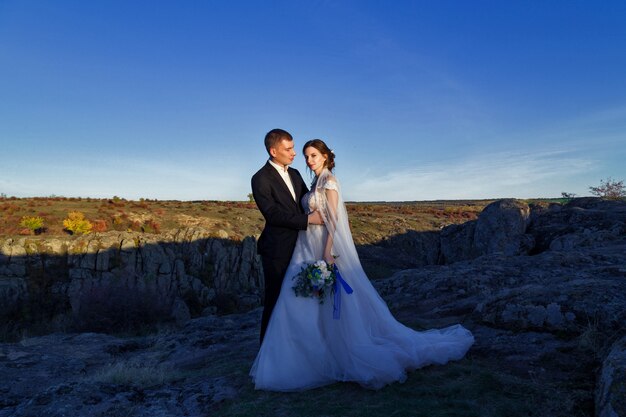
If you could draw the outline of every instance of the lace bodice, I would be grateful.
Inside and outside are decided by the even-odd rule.
[[[312,186],[312,190],[307,193],[302,197],[301,202],[306,214],[309,214],[314,211],[318,209],[322,209],[325,207],[319,207],[320,201],[325,203],[325,199],[316,198],[316,195],[322,192],[327,189],[339,191],[338,185],[335,179],[328,178],[328,180],[322,185],[318,187],[315,183]]]

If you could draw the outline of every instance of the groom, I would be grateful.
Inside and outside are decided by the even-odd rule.
[[[261,256],[265,283],[265,297],[262,317],[260,338],[262,343],[273,309],[278,299],[284,276],[294,250],[299,230],[306,230],[308,224],[323,224],[322,219],[318,211],[306,216],[300,204],[301,197],[309,191],[298,170],[289,167],[296,155],[292,136],[283,129],[273,129],[265,135],[265,146],[270,158],[266,164],[253,176],[251,182],[254,199],[266,222],[257,245],[258,252]]]

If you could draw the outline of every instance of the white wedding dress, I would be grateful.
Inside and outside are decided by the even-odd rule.
[[[325,222],[324,226],[310,225],[306,231],[300,231],[294,252],[283,282],[280,295],[272,314],[263,342],[250,372],[257,389],[277,391],[300,391],[340,381],[356,382],[367,388],[377,389],[395,381],[405,381],[407,371],[431,364],[441,364],[462,358],[474,341],[472,334],[459,324],[439,330],[415,331],[396,321],[362,269],[350,232],[345,208],[337,181],[328,170],[324,170],[311,191],[303,197],[302,203],[307,212],[319,210]],[[296,296],[292,288],[294,284],[293,277],[300,272],[303,265],[322,259],[329,231],[333,237],[333,255],[337,255],[336,264],[342,276],[355,292],[347,295],[342,288],[340,318],[333,319],[333,300],[329,296],[321,306],[317,299]],[[338,192],[338,203],[336,208],[327,202],[327,190]]]

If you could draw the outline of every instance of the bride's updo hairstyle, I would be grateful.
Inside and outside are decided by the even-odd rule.
[[[325,142],[320,139],[312,139],[305,143],[302,150],[303,154],[308,147],[312,147],[316,149],[323,155],[327,158],[323,165],[330,171],[334,170],[335,164],[334,159],[335,155],[331,149],[325,144]]]

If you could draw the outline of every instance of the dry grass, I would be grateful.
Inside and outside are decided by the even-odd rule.
[[[87,378],[90,381],[107,383],[109,384],[130,385],[142,388],[149,388],[166,384],[181,378],[182,374],[168,366],[160,365],[148,365],[124,361],[120,361],[103,367]]]
[[[19,224],[24,216],[37,216],[42,218],[46,227],[41,236],[67,236],[63,223],[69,212],[82,212],[87,220],[98,223],[98,231],[115,230],[122,231],[130,230],[157,233],[185,227],[196,226],[224,231],[235,239],[241,239],[246,236],[257,235],[262,229],[262,217],[254,204],[238,202],[196,201],[161,201],[153,200],[129,201],[117,198],[111,199],[92,199],[52,197],[48,198],[0,198],[0,236],[16,236],[25,228]]]
[[[116,230],[120,231],[131,230],[158,233],[186,227],[198,227],[225,232],[232,240],[240,240],[247,236],[259,235],[263,227],[263,218],[254,203],[217,201],[165,201],[151,200],[129,201],[120,198],[104,199],[51,197],[47,198],[0,198],[0,236],[16,236],[23,228],[19,223],[24,216],[39,216],[45,221],[46,228],[41,236],[67,236],[63,226],[63,221],[69,212],[77,211],[83,213],[86,219],[97,224],[96,231]],[[439,201],[433,202],[379,203],[348,203],[347,207],[356,244],[375,243],[386,237],[404,233],[409,230],[424,231],[437,230],[447,225],[474,219],[489,201]],[[157,224],[157,228],[148,225]]]

